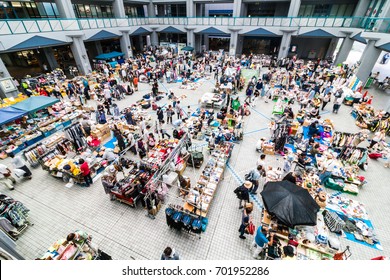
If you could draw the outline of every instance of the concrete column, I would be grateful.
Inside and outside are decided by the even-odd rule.
[[[50,47],[46,48],[43,48],[43,52],[46,58],[47,63],[48,61],[48,66],[49,70],[53,70],[60,67],[59,66],[58,63],[54,55],[53,49]]]
[[[151,34],[151,45],[153,46],[157,46],[159,45],[158,36],[156,30],[153,30]]]
[[[236,51],[236,55],[242,55],[243,45],[244,40],[244,36],[242,36],[238,35],[237,44]]]
[[[375,47],[376,40],[368,40],[368,42],[364,51],[362,55],[361,62],[361,63],[357,72],[356,75],[359,79],[361,81],[365,84],[370,74],[380,55],[382,51],[378,48]]]
[[[327,51],[325,55],[325,58],[330,57],[334,58],[333,57],[334,53],[338,43],[339,39],[340,38],[332,38],[331,42],[330,43]]]
[[[5,78],[10,77],[10,74],[8,70],[3,62],[2,58],[0,56],[0,78]]]
[[[193,0],[186,0],[186,16],[189,17],[194,17],[195,15],[195,11],[196,9],[195,4]]]
[[[205,33],[204,38],[204,42],[205,48],[208,52],[209,48],[209,35],[206,35]]]
[[[354,42],[354,40],[353,40],[347,36],[347,37],[344,38],[339,51],[336,58],[334,62],[334,65],[337,65],[343,63],[347,59],[349,54],[352,49]]]
[[[288,13],[288,17],[297,17],[298,15],[301,4],[301,0],[291,0],[289,9]]]
[[[79,71],[82,75],[88,74],[92,72],[92,70],[88,57],[84,43],[83,39],[80,35],[80,37],[76,37],[72,36],[73,42],[71,46],[71,49]]]
[[[187,45],[195,48],[195,38],[194,29],[188,29],[187,32]]]
[[[118,18],[124,18],[126,17],[126,13],[125,12],[123,0],[114,0],[113,5],[113,12],[115,17]]]
[[[154,5],[152,1],[153,0],[150,0],[150,3],[146,6],[148,6],[147,9],[148,12],[147,17],[156,17],[156,15]]]
[[[288,55],[289,50],[291,42],[292,33],[290,32],[285,32],[284,30],[281,43],[278,55],[278,59],[281,59],[287,57]]]
[[[123,56],[127,59],[133,57],[132,49],[130,39],[129,31],[121,31],[122,35],[121,39],[120,40],[121,50],[125,55]]]
[[[234,0],[233,7],[233,17],[239,17],[241,16],[242,0]]]
[[[231,30],[230,42],[229,49],[229,55],[231,56],[235,56],[237,53],[238,35],[238,31],[236,30]]]
[[[359,17],[363,17],[365,16],[368,9],[369,5],[371,1],[372,0],[359,0],[359,1],[356,6],[353,17],[354,16]]]
[[[8,70],[3,62],[3,61],[0,56],[0,81],[4,79],[10,78],[11,76]],[[1,98],[14,97],[18,95],[18,90],[17,90],[10,92],[3,92],[2,88],[0,86],[0,96]]]
[[[56,5],[61,18],[76,18],[75,12],[74,12],[71,0],[55,0]]]
[[[94,44],[95,42],[95,47],[98,55],[103,53],[102,44],[101,46],[101,41],[95,41]]]

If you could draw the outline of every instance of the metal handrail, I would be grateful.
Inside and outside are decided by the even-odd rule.
[[[0,20],[0,35],[24,34],[45,32],[68,31],[75,31],[102,28],[129,27],[135,27],[153,25],[177,25],[185,26],[189,25],[212,26],[243,26],[284,27],[300,27],[339,28],[343,27],[348,28],[359,28],[365,31],[372,31],[386,33],[390,33],[390,18],[358,17],[254,17],[150,17],[112,18],[81,18],[71,19],[67,18],[27,19],[8,19]],[[52,27],[60,25],[60,29]]]

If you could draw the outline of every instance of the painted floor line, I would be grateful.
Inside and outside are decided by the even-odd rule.
[[[267,119],[268,120],[272,120],[270,118],[266,116],[262,113],[252,107],[251,110],[255,112],[261,116]]]
[[[267,129],[269,128],[261,128],[263,129],[252,130],[254,131],[245,132],[244,135],[246,135],[250,134],[255,133],[266,130]]]
[[[244,181],[238,175],[235,171],[230,165],[231,164],[227,163],[227,167],[233,176],[234,178],[240,185],[244,183]],[[250,193],[250,196],[255,203],[255,204],[260,211],[262,211],[263,207],[263,205],[260,200],[256,197],[256,195]]]

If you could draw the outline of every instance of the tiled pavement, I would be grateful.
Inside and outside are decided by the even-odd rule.
[[[34,259],[42,255],[52,242],[65,236],[72,231],[78,229],[84,230],[93,236],[93,240],[105,251],[116,259],[158,259],[165,246],[173,246],[183,259],[251,259],[250,246],[252,239],[243,240],[239,239],[237,230],[240,223],[241,213],[238,209],[238,202],[233,192],[238,184],[236,175],[242,178],[247,171],[254,167],[258,154],[253,147],[260,136],[269,136],[268,123],[272,110],[272,105],[259,100],[251,115],[245,119],[245,133],[244,140],[235,146],[229,164],[236,176],[227,167],[224,180],[220,185],[208,215],[209,223],[207,230],[199,239],[189,235],[171,230],[166,226],[164,208],[168,203],[183,204],[177,193],[177,189],[171,188],[167,201],[158,214],[155,220],[151,220],[145,216],[146,212],[143,208],[133,209],[126,205],[110,201],[99,181],[89,188],[74,187],[67,189],[62,181],[49,176],[46,172],[39,168],[33,170],[33,180],[19,183],[13,192],[1,186],[0,191],[22,202],[31,210],[30,217],[34,225],[27,229],[17,242],[18,252],[27,259]],[[357,197],[350,197],[365,203],[371,219],[384,249],[383,252],[342,239],[342,245],[350,245],[353,254],[352,259],[368,259],[380,255],[390,255],[390,237],[386,234],[390,229],[390,218],[386,216],[390,211],[390,190],[389,186],[390,170],[384,168],[382,162],[370,160],[368,172],[362,172],[367,179],[368,183]],[[190,107],[195,108],[203,92],[210,91],[213,86],[213,80],[201,82],[198,90],[194,91],[178,89],[179,84],[164,84],[161,89],[173,89],[176,95],[186,94],[187,98],[182,103],[182,108]],[[337,116],[327,111],[323,112],[323,118],[331,118],[335,122],[337,130],[353,132],[358,130],[349,114],[351,108],[343,106]],[[140,91],[117,104],[122,108],[137,100],[150,89],[149,85],[141,84]],[[374,91],[374,106],[378,107],[387,103],[389,96]],[[195,182],[201,170],[188,167],[185,174],[191,178],[191,182]],[[267,156],[267,164],[282,165],[281,157]],[[260,212],[255,206],[254,217],[257,225],[259,224]],[[158,103],[163,104],[168,102],[165,98]],[[151,111],[152,116],[155,117],[155,112]],[[207,159],[207,152],[204,147],[205,154]],[[329,103],[327,109],[331,109]]]

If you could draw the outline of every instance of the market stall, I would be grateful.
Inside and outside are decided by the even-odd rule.
[[[46,252],[38,259],[43,260],[108,260],[112,259],[109,255],[100,250],[97,245],[92,242],[92,236],[80,230],[76,230],[75,232],[71,233],[65,238],[60,239],[54,242]]]
[[[226,104],[226,97],[224,94],[216,93],[204,93],[201,98],[200,100],[200,104],[202,107],[221,108]]]
[[[265,208],[262,215],[262,225],[268,227],[275,233],[276,237],[280,244],[275,246],[280,246],[288,244],[295,247],[294,254],[296,259],[332,259],[334,254],[341,249],[334,245],[337,241],[337,237],[333,236],[325,224],[323,215],[319,212],[320,208],[319,206],[306,189],[287,181],[280,181],[267,183],[261,193]],[[273,258],[279,258],[274,255]],[[332,239],[332,242],[327,242]]]
[[[185,180],[181,185],[179,192],[184,201],[184,205],[174,205],[172,204],[165,210],[167,225],[171,228],[178,230],[182,230],[189,233],[200,234],[205,231],[208,223],[207,215],[210,209],[211,204],[216,194],[221,181],[223,180],[223,176],[226,165],[230,157],[233,147],[233,143],[225,142],[215,146],[216,147],[211,154],[203,170],[202,174],[194,185],[191,185],[189,180]]]
[[[375,132],[384,129],[386,130],[386,134],[389,134],[390,130],[390,115],[388,112],[381,110],[376,110],[370,105],[364,103],[360,104],[354,104],[351,114],[356,120],[355,124],[359,127],[365,129]]]
[[[97,62],[94,68],[101,67],[105,64],[109,64],[112,68],[115,68],[118,64],[122,64],[124,61],[123,56],[124,58],[124,53],[122,53],[114,51],[114,52],[100,54],[94,58],[98,61]]]

